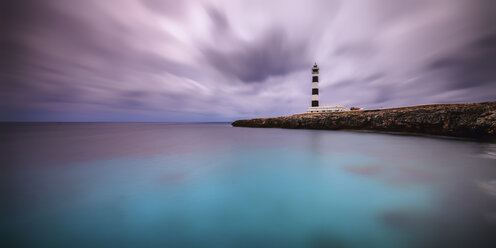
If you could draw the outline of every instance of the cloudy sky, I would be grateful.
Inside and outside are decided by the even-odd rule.
[[[84,0],[5,0],[1,2],[0,47],[0,121],[229,121],[240,118],[276,116],[305,112],[310,103],[311,85],[311,67],[316,61],[321,68],[321,105],[344,105],[348,107],[379,108],[436,103],[494,101],[496,97],[496,2],[492,0],[331,0],[324,1],[254,0],[247,1],[235,0]]]

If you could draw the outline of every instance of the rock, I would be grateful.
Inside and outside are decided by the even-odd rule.
[[[299,129],[358,130],[364,130],[394,132],[401,132],[422,134],[437,135],[483,139],[494,141],[496,140],[496,102],[487,102],[483,103],[445,104],[427,105],[377,110],[358,110],[344,112],[312,114],[297,114],[289,116],[270,118],[263,118],[244,120],[237,120],[231,124],[236,127],[284,128]]]

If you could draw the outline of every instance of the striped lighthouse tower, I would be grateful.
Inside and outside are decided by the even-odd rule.
[[[312,107],[319,107],[319,92],[318,88],[319,76],[319,68],[316,63],[315,63],[312,68],[312,96],[311,101],[312,99],[311,106]]]

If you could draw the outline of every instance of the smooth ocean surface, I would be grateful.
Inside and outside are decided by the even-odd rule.
[[[455,247],[496,247],[496,144],[441,138],[341,131],[234,128],[226,123],[27,123],[23,124],[0,124],[0,247]]]

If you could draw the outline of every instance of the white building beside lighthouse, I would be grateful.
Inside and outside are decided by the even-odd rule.
[[[307,109],[307,113],[320,113],[339,112],[344,111],[347,109],[343,106],[319,106],[319,90],[318,86],[319,80],[319,68],[316,63],[315,63],[312,68],[312,90],[311,105],[312,106]]]

